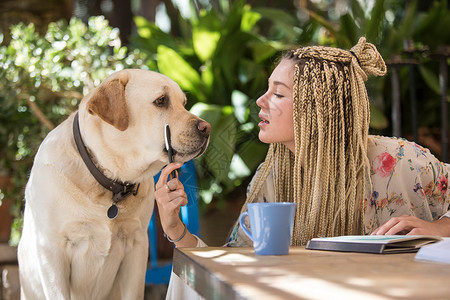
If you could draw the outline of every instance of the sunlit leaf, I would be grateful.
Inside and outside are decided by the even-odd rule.
[[[257,12],[250,10],[249,6],[247,4],[243,13],[241,23],[241,30],[244,31],[251,31],[256,23],[262,18],[261,14]]]
[[[134,19],[136,25],[139,38],[134,36],[132,41],[144,44],[148,47],[153,51],[156,51],[159,45],[164,45],[171,48],[176,49],[178,45],[176,43],[174,38],[168,34],[164,32],[155,24],[148,21],[145,18],[137,16]]]
[[[159,45],[157,50],[158,58],[157,66],[160,72],[166,75],[178,83],[182,89],[190,92],[196,96],[200,101],[205,100],[205,96],[202,92],[202,84],[200,76],[198,72],[192,68],[190,64],[185,61],[176,51],[163,45]]]
[[[220,32],[209,31],[209,30],[196,27],[193,30],[193,43],[194,49],[197,55],[203,62],[211,58],[216,48],[218,40],[219,40],[221,35]]]
[[[211,58],[216,48],[221,35],[221,23],[214,11],[207,12],[202,12],[197,22],[193,24],[192,35],[192,41],[194,50],[197,55],[203,62]]]

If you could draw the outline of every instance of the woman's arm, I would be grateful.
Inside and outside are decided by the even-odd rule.
[[[183,184],[176,177],[167,182],[170,173],[175,170],[181,167],[182,163],[171,163],[162,170],[158,181],[155,186],[155,197],[163,230],[170,239],[175,241],[174,244],[178,247],[197,247],[199,240],[187,230],[184,223],[179,219],[180,208],[188,203],[187,196],[184,190]],[[186,233],[183,235],[186,229]]]
[[[427,149],[415,143],[402,139],[377,136],[370,136],[368,140],[368,155],[371,162],[371,175],[373,190],[368,208],[365,213],[368,217],[367,222],[371,216],[379,228],[373,230],[372,234],[379,235],[405,234],[414,235],[427,235],[450,236],[450,221],[448,179],[450,171],[450,165],[441,162]]]
[[[425,221],[413,216],[403,215],[399,217],[394,217],[373,231],[371,235],[392,235],[396,234],[419,235],[435,235],[439,236],[450,237],[450,218],[445,216],[435,221],[431,222]]]

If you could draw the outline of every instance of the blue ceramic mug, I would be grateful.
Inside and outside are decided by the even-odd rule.
[[[294,220],[296,204],[294,203],[282,202],[272,203],[251,203],[247,204],[247,212],[243,212],[239,218],[239,223],[244,232],[246,233],[253,242],[253,246],[257,255],[287,255],[289,252],[289,247],[291,242]],[[251,232],[249,230],[246,225],[244,220],[247,215],[249,217]]]

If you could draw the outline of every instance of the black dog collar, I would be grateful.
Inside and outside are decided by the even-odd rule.
[[[119,181],[115,181],[106,177],[102,172],[100,172],[93,162],[87,151],[87,150],[82,140],[79,125],[78,111],[74,117],[73,126],[73,132],[75,143],[80,154],[86,166],[92,175],[97,181],[100,184],[105,188],[109,190],[113,193],[112,199],[113,203],[107,212],[107,216],[111,219],[114,219],[118,214],[118,209],[116,203],[128,197],[130,194],[137,195],[139,188],[140,184],[132,183],[123,183]]]

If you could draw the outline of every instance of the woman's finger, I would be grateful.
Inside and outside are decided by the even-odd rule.
[[[430,223],[425,221],[424,221],[416,217],[412,216],[403,215],[398,217],[394,217],[378,228],[373,231],[372,235],[386,235],[401,234],[405,234],[410,232],[416,228],[424,227]]]
[[[179,211],[180,207],[185,205],[188,203],[187,196],[185,192],[182,184],[178,182],[179,183],[175,182],[168,182],[165,186],[161,187],[155,191],[155,197],[158,204],[161,208],[160,209],[160,213],[165,214],[169,214],[171,215]],[[177,187],[175,190],[171,190],[168,186],[170,185],[174,185]]]
[[[184,191],[184,187],[182,183],[177,179],[179,178],[175,178],[170,180],[167,182],[167,189],[169,189],[171,191],[180,190]]]
[[[405,234],[411,231],[414,227],[411,223],[405,220],[401,220],[403,221],[400,221],[396,224],[387,230],[384,234],[387,235],[401,234]]]
[[[372,235],[383,235],[389,230],[396,225],[399,221],[399,219],[395,217],[393,218],[392,218],[382,225],[376,229],[372,232]]]
[[[169,164],[161,170],[161,173],[157,183],[156,182],[155,188],[158,189],[166,185],[168,180],[168,178],[171,172],[181,167],[183,165],[180,163],[171,163]]]
[[[179,197],[186,197],[186,195],[184,191],[180,189],[176,189],[178,190],[171,191],[169,192],[167,196],[168,196],[169,202],[170,202]]]
[[[170,203],[177,207],[179,207],[187,205],[188,201],[186,197],[183,195],[184,196],[180,196],[176,197],[170,201]]]

